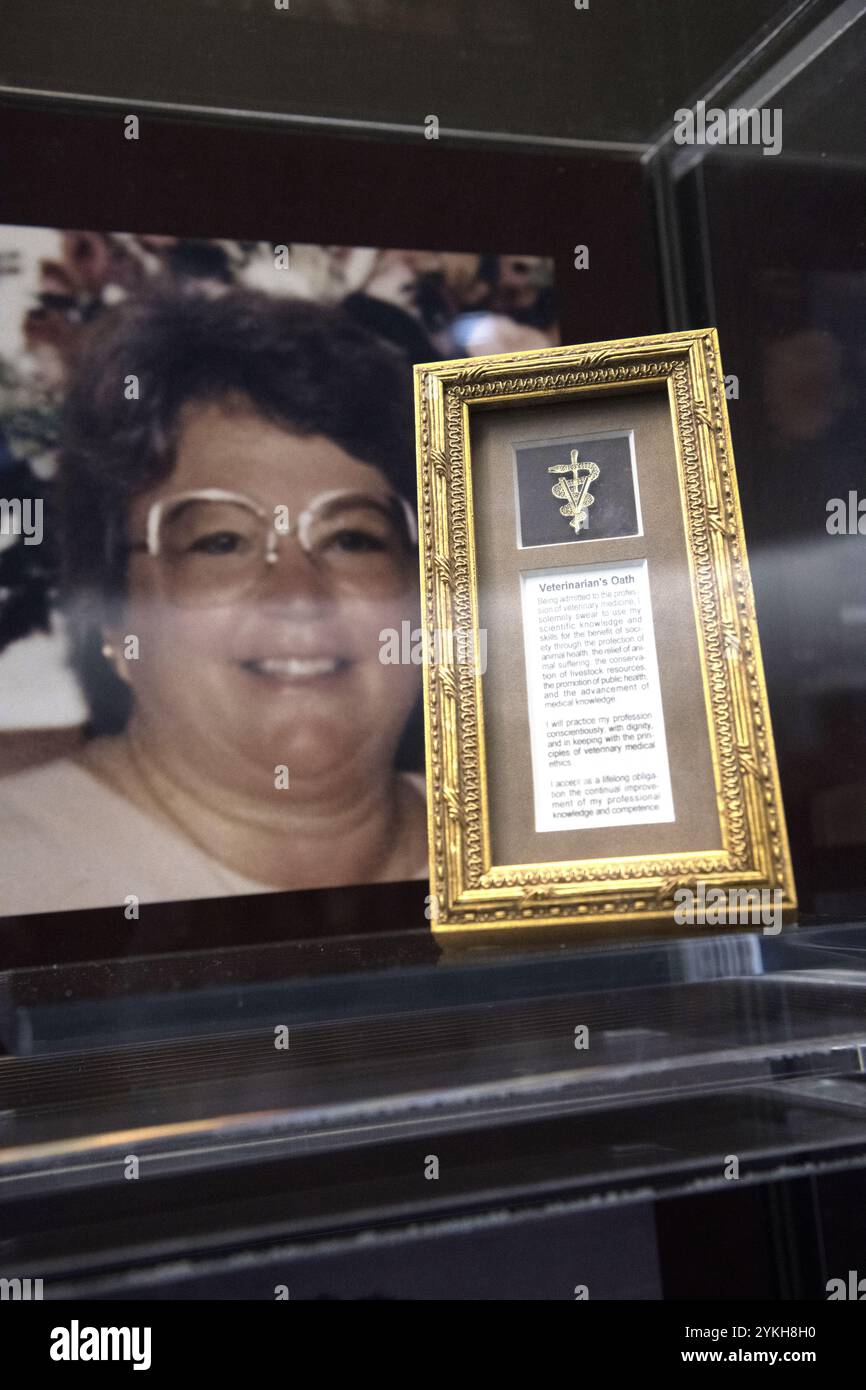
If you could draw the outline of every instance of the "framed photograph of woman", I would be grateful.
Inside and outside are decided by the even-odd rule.
[[[424,780],[419,737],[420,663],[389,656],[390,636],[420,624],[410,358],[432,345],[496,338],[546,342],[557,332],[548,309],[544,328],[485,308],[483,258],[72,232],[43,234],[12,228],[0,231],[11,270],[0,285],[22,313],[9,320],[0,415],[5,452],[4,485],[44,518],[38,546],[10,525],[0,563],[9,579],[0,616],[0,758],[0,830],[4,845],[0,903],[5,914],[144,903],[425,878]],[[547,292],[549,266],[535,262],[536,302]],[[51,874],[37,874],[46,843],[53,845]]]
[[[33,104],[2,107],[4,177],[0,193],[0,501],[0,691],[0,961],[23,964],[225,941],[409,930],[428,937],[417,498],[410,385],[414,362],[556,345],[566,323],[645,323],[658,303],[643,231],[648,202],[639,170],[614,159],[601,172],[595,155],[439,148],[433,161],[423,135],[394,142],[141,112],[138,141],[127,141],[120,112]],[[575,208],[598,249],[592,281],[572,275]],[[527,196],[502,215],[498,195],[505,177],[518,179]],[[609,199],[587,199],[602,181]],[[607,235],[625,216],[625,237]]]

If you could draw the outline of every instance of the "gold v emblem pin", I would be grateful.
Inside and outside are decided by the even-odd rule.
[[[589,491],[590,484],[596,481],[600,475],[600,468],[596,463],[588,461],[579,461],[579,450],[571,449],[570,464],[556,464],[548,468],[549,473],[562,476],[552,489],[552,495],[559,500],[564,500],[566,505],[559,508],[560,514],[571,519],[570,525],[576,532],[588,526],[588,509],[594,502],[594,497]]]

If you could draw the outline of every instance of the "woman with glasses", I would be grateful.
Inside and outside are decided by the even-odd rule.
[[[215,297],[176,292],[128,301],[94,325],[67,401],[57,512],[72,659],[92,711],[87,740],[76,755],[6,779],[0,785],[0,912],[4,914],[424,877],[426,872],[423,779],[398,767],[404,733],[418,702],[421,669],[414,661],[394,662],[391,635],[420,622],[409,371],[403,358],[336,311],[240,290]]]

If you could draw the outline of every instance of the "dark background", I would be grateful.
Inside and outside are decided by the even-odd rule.
[[[572,0],[361,0],[292,0],[288,11],[276,11],[272,0],[149,0],[144,4],[99,0],[4,0],[0,81],[19,88],[113,98],[126,102],[154,101],[334,122],[420,128],[427,113],[437,114],[443,128],[540,136],[547,139],[648,144],[676,108],[715,83],[734,62],[741,72],[762,64],[835,6],[827,0],[730,0],[723,4],[673,0],[591,0],[589,11],[576,11]]]

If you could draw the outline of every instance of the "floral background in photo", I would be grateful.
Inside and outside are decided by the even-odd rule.
[[[84,704],[66,664],[62,622],[57,611],[56,554],[52,541],[52,482],[57,464],[58,426],[65,390],[89,325],[112,304],[160,283],[185,284],[215,296],[236,285],[342,306],[368,329],[400,347],[411,362],[551,346],[560,342],[554,309],[552,261],[534,256],[425,252],[292,244],[276,255],[273,243],[0,226],[0,499],[42,499],[45,537],[40,545],[25,545],[21,537],[0,534],[0,730],[66,728],[83,722]]]

